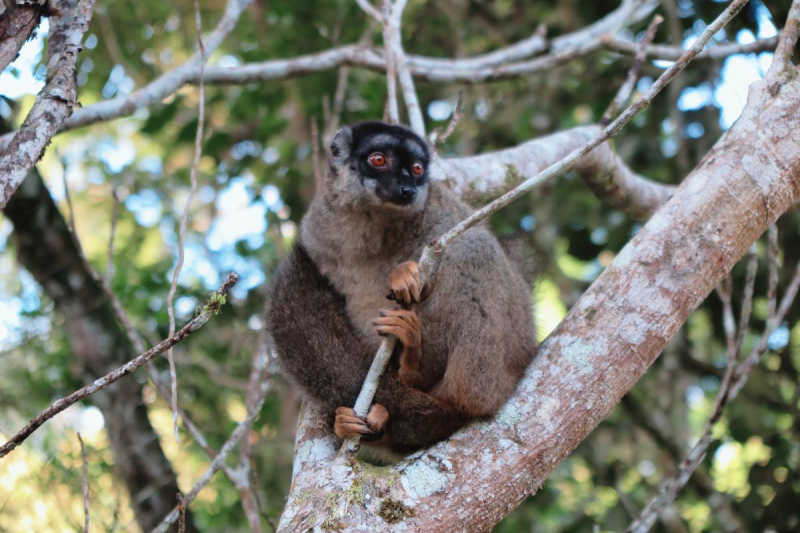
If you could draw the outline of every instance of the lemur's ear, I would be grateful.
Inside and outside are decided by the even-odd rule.
[[[335,135],[330,146],[330,152],[333,158],[340,161],[348,158],[352,150],[353,132],[349,126],[344,126]]]

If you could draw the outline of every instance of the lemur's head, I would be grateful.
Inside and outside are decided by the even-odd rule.
[[[325,198],[333,208],[377,208],[402,214],[413,214],[423,209],[428,194],[430,153],[426,142],[408,128],[379,122],[364,122],[344,127],[337,132],[330,146],[331,158],[331,171],[325,180],[324,189]]]

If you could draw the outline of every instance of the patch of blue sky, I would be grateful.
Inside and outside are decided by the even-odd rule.
[[[151,189],[144,189],[136,193],[130,194],[125,200],[125,206],[129,211],[133,213],[138,224],[147,227],[152,227],[161,221],[163,211],[163,207],[161,199],[156,192]]]
[[[25,43],[21,49],[17,58],[11,65],[0,74],[0,95],[13,99],[17,99],[25,95],[35,95],[44,87],[44,73],[36,69],[41,59],[45,38],[49,32],[49,22],[48,18],[43,18],[34,38]]]

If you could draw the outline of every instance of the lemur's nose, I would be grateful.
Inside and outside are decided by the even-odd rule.
[[[415,192],[414,188],[409,186],[402,186],[401,185],[400,190],[402,197],[406,199],[411,198],[414,196]]]

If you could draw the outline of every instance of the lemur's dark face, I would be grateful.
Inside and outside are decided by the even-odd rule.
[[[427,196],[429,177],[428,167],[430,159],[428,147],[420,137],[408,129],[379,122],[365,122],[341,129],[331,144],[332,164],[337,175],[334,179],[347,181],[347,186],[358,188],[360,200],[366,205],[379,206],[389,209],[408,211],[417,211],[423,207]]]

